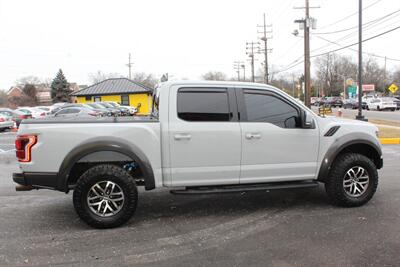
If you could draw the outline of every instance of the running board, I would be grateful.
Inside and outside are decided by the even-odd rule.
[[[281,189],[304,188],[309,188],[316,187],[320,184],[315,181],[301,181],[299,182],[286,182],[262,184],[233,185],[219,186],[210,186],[204,187],[206,186],[194,187],[186,187],[185,189],[171,190],[170,193],[175,194],[206,194],[229,193],[245,192],[254,191],[260,191]]]

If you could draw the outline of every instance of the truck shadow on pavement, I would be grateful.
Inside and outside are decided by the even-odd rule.
[[[241,217],[256,212],[262,212],[267,213],[281,210],[316,209],[325,209],[330,205],[326,196],[323,185],[313,189],[293,189],[277,190],[266,192],[265,191],[245,193],[214,194],[202,195],[176,195],[170,194],[168,190],[157,190],[150,192],[146,192],[140,189],[138,206],[134,215],[130,221],[122,227],[137,227],[147,224],[160,223],[162,220],[162,224],[175,223],[181,221],[215,221],[222,220],[227,217],[232,218]],[[39,207],[35,212],[45,221],[50,219],[58,221],[56,226],[53,223],[52,227],[84,229],[92,229],[83,222],[80,221],[73,209],[71,194],[68,194],[67,198],[52,204]],[[51,218],[46,219],[46,215],[51,216]]]

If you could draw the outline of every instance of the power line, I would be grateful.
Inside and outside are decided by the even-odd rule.
[[[312,58],[313,58],[325,55],[336,52],[342,50],[343,50],[352,46],[359,44],[359,42],[355,42],[355,43],[350,44],[330,51],[314,55],[309,56]],[[400,25],[396,27],[391,29],[376,35],[363,40],[362,43],[376,38],[394,31],[398,29],[400,29]],[[297,66],[298,65],[302,64],[304,61],[300,61],[293,65],[289,65],[283,69],[275,72],[272,74],[277,74],[283,72],[284,72]]]
[[[323,53],[311,56],[312,57],[316,57],[339,51],[355,45],[359,44],[359,42],[355,42],[355,43],[350,44],[337,49],[332,50],[328,52]],[[368,38],[363,40],[362,42],[365,42],[376,38],[386,34],[394,31],[400,28],[400,26],[398,26],[396,27],[391,29],[374,36]]]
[[[357,30],[356,30],[334,41],[336,42],[340,42],[346,40],[350,38],[353,38],[354,36],[357,32]],[[380,23],[375,25],[370,24],[365,27],[364,28],[364,32],[366,31],[370,31],[371,29],[376,27],[377,26],[381,25],[383,22]],[[332,45],[328,44],[312,50],[311,52],[315,52],[320,50],[331,46]],[[385,28],[389,26],[391,26],[398,23],[399,21],[397,21],[389,25],[386,25]],[[385,22],[393,18],[389,18],[388,20],[384,21]],[[380,28],[379,30],[381,30]]]
[[[363,54],[366,54],[371,56],[385,59],[386,58],[388,60],[396,61],[400,62],[400,59],[397,59],[388,57],[375,54],[367,52],[364,51]],[[338,43],[334,42],[322,37],[318,36],[315,36],[318,38],[325,41],[336,45],[342,47],[342,45]],[[348,49],[354,51],[354,52],[358,52],[357,50],[349,47]]]
[[[399,10],[397,10],[379,18],[368,22],[364,24],[363,25],[363,26],[367,26],[368,25],[373,24],[380,21],[381,20],[386,19],[391,16],[399,12],[400,12],[400,8]],[[358,26],[352,26],[354,27],[347,28],[345,29],[328,32],[315,32],[312,34],[317,35],[333,34],[347,31],[358,28]]]
[[[331,23],[332,24],[330,24],[320,27],[320,29],[328,28],[329,27],[339,23],[345,20],[346,20],[351,17],[358,14],[358,10],[357,12],[355,12],[343,18]],[[362,9],[363,11],[369,8],[382,1],[383,0],[378,0],[374,2],[367,6]]]

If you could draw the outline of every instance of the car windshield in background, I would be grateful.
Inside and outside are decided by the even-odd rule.
[[[104,106],[102,107],[111,108],[115,108],[113,106],[107,103],[101,102],[103,103],[100,103],[98,104]]]
[[[115,108],[119,108],[119,104],[118,106],[116,103],[110,102],[105,103]]]

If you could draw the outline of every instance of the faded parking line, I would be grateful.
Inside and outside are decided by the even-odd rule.
[[[4,154],[15,151],[15,149],[6,150],[0,149],[0,154]]]

